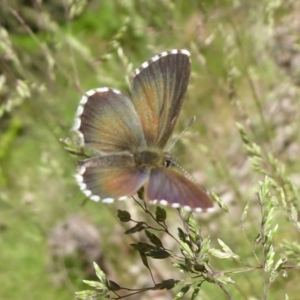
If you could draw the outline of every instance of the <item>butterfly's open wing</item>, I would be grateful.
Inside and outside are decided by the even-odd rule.
[[[190,59],[188,50],[171,50],[155,56],[148,61],[142,64],[140,68],[136,69],[133,75],[132,82],[132,100],[141,121],[144,134],[148,146],[156,145],[164,148],[171,134],[178,118],[186,92],[190,75]]]
[[[145,143],[144,137],[139,117],[131,100],[120,92],[116,90],[107,88],[98,88],[87,92],[82,98],[77,111],[75,123],[72,129],[78,132],[82,140],[82,143],[89,147],[105,153],[127,151],[134,152],[135,149]]]
[[[148,200],[155,203],[168,204],[174,207],[182,207],[188,210],[203,211],[208,210],[213,207],[213,203],[205,191],[199,186],[181,174],[171,169],[163,168],[158,168],[156,169],[152,169],[150,173],[150,177],[145,186],[145,195]]]
[[[124,199],[135,194],[141,187],[149,177],[149,171],[145,170],[140,170],[136,168],[131,155],[115,155],[113,154],[104,156],[96,157],[79,162],[78,171],[75,177],[83,193],[93,201],[112,202],[116,199]]]

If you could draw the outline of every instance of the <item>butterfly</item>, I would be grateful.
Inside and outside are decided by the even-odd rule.
[[[131,93],[130,97],[115,89],[104,87],[90,90],[84,94],[77,110],[75,122],[73,128],[79,135],[82,145],[94,151],[95,156],[82,161],[78,162],[78,170],[75,177],[80,188],[84,194],[92,200],[109,203],[115,200],[123,200],[134,195],[143,188],[145,199],[155,204],[170,205],[176,208],[181,207],[187,210],[202,211],[208,210],[213,207],[213,202],[202,187],[169,166],[173,164],[170,156],[164,149],[172,133],[178,118],[188,86],[191,68],[190,63],[190,53],[186,50],[172,50],[163,52],[151,58],[134,71],[131,81]]]

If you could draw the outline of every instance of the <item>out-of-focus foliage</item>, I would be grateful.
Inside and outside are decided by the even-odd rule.
[[[105,288],[117,289],[116,281],[122,287],[139,288],[153,286],[149,268],[157,283],[174,288],[170,290],[153,289],[132,299],[148,299],[191,298],[193,292],[203,299],[288,299],[297,299],[299,292],[299,242],[298,208],[299,204],[299,144],[299,87],[300,53],[299,49],[300,5],[297,0],[228,1],[112,0],[16,1],[0,0],[0,272],[0,299],[72,299],[74,292],[87,288],[82,279],[98,283],[100,268],[95,275],[92,262],[96,261],[104,272],[101,278],[112,280],[110,286],[103,284]],[[109,86],[129,93],[128,75],[145,60],[160,52],[174,48],[186,48],[191,52],[192,74],[188,93],[176,131],[181,132],[195,114],[197,120],[171,151],[195,179],[219,196],[230,213],[220,210],[213,214],[196,216],[197,223],[192,228],[201,228],[201,241],[206,241],[205,254],[209,256],[210,270],[218,270],[218,285],[205,282],[194,286],[176,285],[183,277],[177,269],[195,270],[193,260],[186,260],[174,268],[169,257],[157,263],[141,255],[141,249],[129,245],[150,242],[160,248],[159,244],[172,253],[185,253],[192,246],[177,229],[189,225],[180,219],[176,211],[168,208],[167,229],[179,244],[156,232],[142,226],[140,233],[124,235],[134,225],[117,221],[117,210],[130,211],[130,219],[153,225],[149,216],[142,214],[132,200],[109,206],[85,201],[73,179],[77,158],[65,151],[59,139],[69,137],[76,141],[70,131],[78,102],[83,92],[94,87]],[[217,279],[208,272],[206,281]],[[124,212],[121,221],[129,218]]]

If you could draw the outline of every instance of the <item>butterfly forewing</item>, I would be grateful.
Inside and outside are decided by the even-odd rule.
[[[153,57],[152,59],[146,62],[139,68],[135,71],[132,80],[132,100],[137,112],[140,117],[144,134],[148,146],[156,145],[160,147],[164,147],[171,135],[178,118],[186,92],[190,75],[190,61],[189,52],[185,50],[172,50]]]
[[[129,151],[134,152],[137,148],[145,143],[144,137],[141,125],[140,119],[131,100],[119,91],[107,88],[102,88],[88,91],[83,97],[77,111],[77,117],[73,129],[79,132],[83,142],[87,146],[93,148],[100,152],[112,152]]]
[[[205,211],[213,207],[213,203],[205,191],[199,186],[181,174],[171,169],[167,168],[158,168],[156,169],[152,169],[150,173],[150,177],[146,184],[145,189],[145,195],[148,200],[164,204],[169,204],[175,207],[183,207],[188,210]]]

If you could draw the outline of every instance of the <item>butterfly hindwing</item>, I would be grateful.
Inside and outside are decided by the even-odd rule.
[[[169,204],[174,207],[182,207],[188,210],[203,211],[207,210],[213,207],[213,203],[205,191],[199,186],[181,174],[169,168],[157,168],[151,170],[150,177],[145,186],[145,197],[152,202],[156,203]]]
[[[85,194],[86,196],[95,201],[112,202],[116,199],[125,198],[134,195],[141,187],[145,182],[149,176],[149,171],[136,168],[131,155],[109,155],[96,157],[79,162],[78,172],[75,176],[78,183],[81,189]]]

